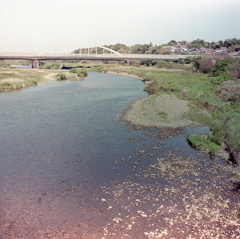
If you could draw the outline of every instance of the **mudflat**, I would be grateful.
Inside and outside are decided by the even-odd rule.
[[[175,95],[165,94],[161,94],[159,95],[153,95],[149,97],[133,102],[130,106],[124,113],[122,119],[134,125],[144,126],[151,127],[158,127],[175,128],[191,126],[198,126],[199,124],[185,118],[183,115],[189,111],[188,101],[178,99]]]

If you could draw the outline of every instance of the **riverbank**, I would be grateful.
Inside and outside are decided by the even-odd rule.
[[[52,70],[30,69],[18,68],[10,68],[12,69],[6,68],[0,68],[0,92],[5,91],[16,90],[35,85],[45,82],[50,81],[56,80],[55,77],[58,71]]]
[[[194,127],[203,125],[204,124],[190,119],[187,116],[191,110],[189,106],[190,101],[186,100],[180,99],[174,94],[162,92],[158,93],[152,91],[148,89],[147,91],[151,94],[153,93],[155,95],[150,95],[149,97],[133,102],[125,112],[124,111],[122,119],[134,125],[147,127],[168,128],[181,128],[189,126],[193,126]],[[143,81],[147,85],[146,89],[151,82],[151,80],[146,80],[136,73],[132,74],[127,71],[123,70],[110,69],[105,71],[105,73],[116,74],[127,76],[139,79]],[[201,114],[206,115],[206,117],[210,117],[206,110],[201,109]],[[165,69],[162,71],[171,72],[176,72],[176,70],[169,70]]]
[[[155,127],[170,127],[175,128],[188,126],[207,125],[211,130],[209,135],[205,135],[207,145],[203,146],[208,148],[211,153],[212,144],[216,144],[215,149],[220,148],[220,152],[226,159],[227,151],[231,161],[240,163],[240,131],[238,118],[240,117],[240,106],[236,103],[222,100],[215,92],[221,91],[221,85],[213,83],[218,80],[217,77],[210,77],[206,74],[196,73],[181,69],[158,69],[154,67],[141,67],[104,65],[93,68],[97,71],[108,73],[113,73],[138,78],[143,81],[147,85],[144,90],[151,94],[154,94],[154,97],[150,96],[148,100],[143,100],[133,103],[125,113],[124,111],[123,119],[135,125]],[[167,101],[163,100],[166,95],[172,95],[171,101],[169,97]],[[182,108],[184,104],[184,110],[178,111],[178,104]],[[172,115],[175,110],[179,114]],[[170,105],[166,113],[167,105]]]
[[[56,76],[60,73],[63,72],[66,77],[67,80],[74,80],[80,81],[84,80],[80,77],[78,77],[76,73],[71,73],[67,71],[61,71],[57,69],[47,69],[17,68],[0,68],[0,92],[7,91],[16,90],[24,88],[46,82],[57,80]]]

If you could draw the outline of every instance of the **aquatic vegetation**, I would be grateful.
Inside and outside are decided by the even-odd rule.
[[[205,138],[201,136],[195,135],[187,135],[187,139],[190,143],[192,145],[199,149],[205,150],[207,152],[212,154],[217,152],[221,147],[215,143],[211,142],[208,138]]]

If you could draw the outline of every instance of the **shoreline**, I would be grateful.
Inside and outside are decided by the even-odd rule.
[[[126,122],[139,129],[144,128],[155,128],[162,129],[169,132],[174,131],[188,127],[197,127],[206,126],[206,125],[187,119],[184,115],[188,113],[190,109],[187,104],[191,101],[177,99],[175,94],[169,94],[165,93],[163,94],[154,94],[149,96],[142,99],[133,101],[122,113],[121,121],[122,120]],[[231,154],[227,150],[222,148],[217,152],[213,154],[223,159],[228,160],[231,158]],[[143,80],[142,78],[135,75],[128,74],[124,72],[106,71],[105,73],[123,75],[123,76],[132,77],[141,80],[144,84],[148,85],[148,81]],[[202,111],[202,113],[208,115],[207,111]],[[238,159],[239,155],[235,158]],[[236,160],[239,164],[240,161]],[[152,117],[148,117],[149,114]]]
[[[127,109],[123,111],[121,119],[135,126],[165,128],[182,128],[190,126],[195,127],[203,126],[204,125],[187,119],[183,115],[190,111],[188,105],[189,101],[185,100],[181,100],[177,98],[174,94],[169,94],[154,94],[139,100],[136,100],[129,105]],[[149,81],[144,81],[141,77],[125,72],[116,72],[111,70],[105,72],[109,74],[114,74],[121,75],[138,79],[142,81],[147,87]]]
[[[48,73],[46,70],[38,69],[15,68],[12,69],[5,68],[1,69],[0,73],[8,75],[2,79],[0,79],[0,87],[1,85],[0,92],[2,92],[18,90],[43,83],[55,80],[55,74],[56,76],[57,72],[50,71]]]

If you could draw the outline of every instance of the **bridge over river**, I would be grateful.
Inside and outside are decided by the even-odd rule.
[[[88,43],[88,47],[85,46],[86,44],[78,43],[80,44],[70,44],[58,47],[56,47],[41,53],[18,53],[10,52],[0,53],[0,60],[31,60],[33,69],[38,67],[38,61],[45,60],[94,60],[117,61],[124,61],[129,62],[134,60],[151,61],[170,61],[177,62],[181,59],[184,59],[190,55],[170,55],[148,54],[121,54],[115,51],[104,46],[94,45]],[[65,49],[71,45],[72,49],[71,51]],[[84,48],[77,47],[85,45]],[[101,52],[98,52],[99,47],[101,50]],[[87,53],[83,53],[83,48],[84,50]]]

